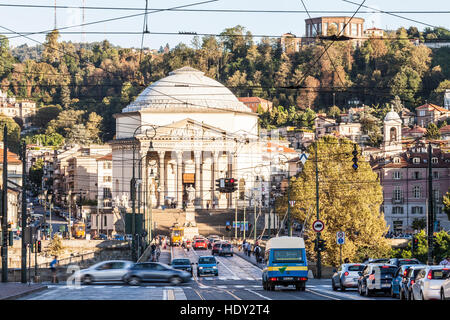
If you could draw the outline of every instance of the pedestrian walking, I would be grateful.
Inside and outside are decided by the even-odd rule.
[[[151,261],[154,262],[156,261],[156,247],[155,243],[152,243],[151,246]]]
[[[50,267],[52,274],[52,283],[59,283],[57,276],[57,271],[56,266],[59,265],[58,257],[56,256],[54,256],[54,258],[50,263]]]
[[[254,252],[255,258],[257,263],[259,263],[260,255],[260,250],[261,250],[259,246],[259,245],[256,244],[255,249],[254,247]]]
[[[156,248],[156,261],[159,261],[159,259],[161,252],[159,244]]]

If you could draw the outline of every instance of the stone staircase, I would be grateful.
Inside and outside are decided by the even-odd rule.
[[[235,209],[196,209],[195,218],[200,235],[218,234],[216,235],[230,236],[230,233],[234,235],[234,230],[227,232],[225,228],[227,221],[231,226],[235,218]],[[153,209],[153,220],[157,225],[157,233],[164,235],[169,235],[170,227],[176,222],[183,226],[186,218],[185,212],[181,209]],[[247,210],[246,213],[246,219],[253,224],[253,209]],[[258,229],[261,230],[264,226],[264,219],[261,215],[258,220]],[[243,210],[238,210],[237,217],[239,221],[243,221]]]

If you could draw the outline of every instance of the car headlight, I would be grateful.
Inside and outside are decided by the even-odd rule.
[[[204,269],[202,268],[204,267],[199,267],[200,270]]]
[[[217,269],[217,267],[215,266],[211,267],[214,269]]]

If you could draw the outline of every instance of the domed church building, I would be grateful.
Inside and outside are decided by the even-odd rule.
[[[171,72],[166,77],[155,82],[148,87],[119,114],[115,114],[116,124],[116,136],[112,142],[113,180],[113,197],[116,206],[120,205],[130,207],[130,184],[133,174],[137,179],[138,199],[150,203],[154,208],[171,207],[180,208],[189,201],[197,208],[233,208],[235,203],[229,194],[221,194],[215,191],[216,179],[230,177],[239,178],[245,176],[249,182],[245,188],[250,190],[254,179],[253,169],[263,163],[264,143],[258,138],[258,115],[246,106],[227,88],[220,83],[205,76],[203,72],[189,67],[184,67]],[[252,174],[245,175],[246,168],[252,168]],[[263,175],[265,170],[260,170]]]

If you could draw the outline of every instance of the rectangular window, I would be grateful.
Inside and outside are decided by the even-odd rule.
[[[394,232],[401,232],[402,230],[403,225],[403,221],[399,220],[401,221],[393,221],[393,226]]]
[[[403,214],[403,207],[393,207],[392,210],[392,214]]]
[[[398,201],[401,200],[402,196],[401,188],[399,186],[395,186],[394,188],[393,199]]]
[[[110,198],[112,197],[111,190],[110,188],[103,188],[103,196],[104,200],[106,198]]]
[[[423,214],[423,207],[415,206],[417,207],[412,207],[412,214],[421,214],[419,215]]]
[[[416,164],[420,164],[420,158],[413,158],[413,163]]]
[[[397,179],[395,180],[401,179],[401,172],[399,171],[394,171],[393,174],[393,179]]]
[[[420,186],[414,186],[413,189],[413,196],[416,200],[417,199],[421,197],[421,190]]]
[[[433,179],[439,179],[439,172],[434,171],[433,174]]]
[[[420,179],[420,172],[416,171],[414,172],[413,173],[413,179],[418,180]]]
[[[421,116],[421,117],[425,116],[425,111],[419,111],[419,116]]]
[[[351,31],[352,36],[357,36],[357,27],[358,25],[354,23],[353,24],[352,22],[351,27],[352,33]]]
[[[103,182],[111,182],[112,181],[112,177],[110,176],[104,176],[103,178]]]

